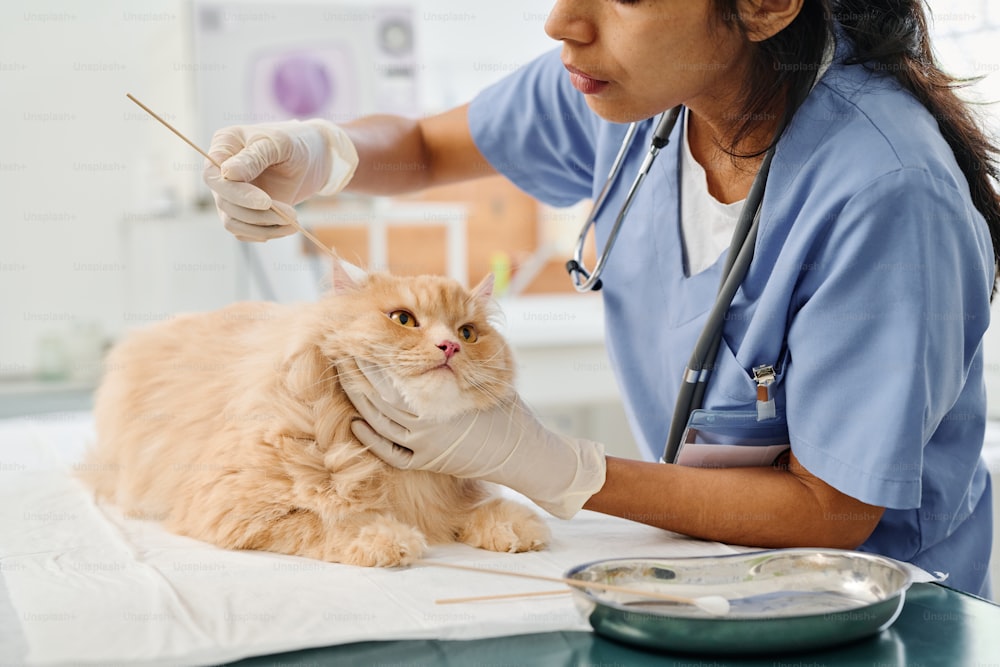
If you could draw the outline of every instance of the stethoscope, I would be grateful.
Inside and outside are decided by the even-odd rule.
[[[692,412],[700,408],[709,376],[716,358],[726,314],[751,262],[758,229],[765,186],[776,144],[776,139],[765,155],[741,211],[723,269],[721,282],[717,297],[687,365],[676,403],[667,440],[661,461],[671,464],[674,460],[684,431]],[[582,262],[585,241],[617,177],[638,128],[638,123],[630,124],[604,184],[590,212],[578,238],[573,258],[565,265],[576,290],[582,292],[601,289],[602,284],[600,278],[632,202],[657,155],[666,145],[679,117],[681,108],[677,106],[663,113],[653,133],[650,147],[625,197],[601,254],[592,270],[587,270]]]

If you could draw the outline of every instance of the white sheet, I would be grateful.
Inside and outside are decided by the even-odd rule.
[[[450,605],[435,605],[435,599],[559,588],[552,584],[424,566],[390,570],[361,568],[261,552],[232,552],[167,532],[155,523],[128,518],[112,507],[98,507],[71,474],[93,432],[89,414],[74,413],[0,422],[0,664],[108,664],[125,662],[155,664],[205,664],[296,649],[361,641],[427,638],[468,639],[562,630],[589,630],[569,596]],[[549,551],[527,554],[498,554],[458,545],[431,548],[428,559],[557,577],[579,563],[613,557],[718,555],[738,552],[734,547],[689,539],[627,521],[584,511],[571,521],[550,520],[554,540]]]

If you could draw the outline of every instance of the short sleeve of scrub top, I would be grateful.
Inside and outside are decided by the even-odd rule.
[[[772,364],[779,370],[772,392],[779,414],[785,417],[793,452],[806,469],[843,493],[886,510],[874,532],[861,548],[951,574],[950,584],[975,593],[985,593],[992,532],[989,479],[980,455],[986,421],[981,338],[988,324],[994,257],[986,224],[972,206],[966,181],[931,115],[892,80],[843,63],[843,43],[839,56],[798,112],[779,143],[768,181],[754,260],[728,313],[719,357],[705,396],[706,409],[753,410],[757,394],[752,368]],[[676,221],[675,160],[664,150],[626,222],[605,275],[607,344],[639,445],[652,459],[662,447],[683,367],[715,293],[718,266],[692,277],[684,274]],[[530,194],[553,204],[573,202],[599,189],[607,172],[610,124],[596,118],[570,84],[559,60],[549,53],[475,98],[468,113],[473,137],[486,159]],[[622,189],[635,169],[626,162]]]

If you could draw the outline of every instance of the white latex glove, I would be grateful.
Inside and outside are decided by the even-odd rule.
[[[353,176],[358,163],[358,156],[354,146],[343,129],[324,119],[227,127],[214,133],[208,153],[221,167],[221,171],[206,159],[202,179],[213,192],[217,208],[226,229],[243,241],[263,241],[288,235],[297,231],[269,209],[274,205],[293,220],[297,219],[293,206],[317,194],[332,195],[344,188]]]
[[[604,485],[606,469],[604,445],[559,434],[544,427],[518,396],[514,402],[485,411],[472,411],[447,422],[423,419],[409,411],[403,399],[385,375],[359,361],[362,374],[350,373],[355,377],[363,376],[367,381],[345,386],[345,391],[365,421],[357,420],[352,423],[352,432],[370,451],[397,468],[423,470],[466,478],[474,478],[505,485],[523,494],[556,517],[568,519],[581,509],[585,502]]]

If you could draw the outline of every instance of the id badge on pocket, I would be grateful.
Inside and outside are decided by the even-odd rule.
[[[690,416],[674,463],[687,466],[724,468],[737,467],[770,466],[776,464],[782,455],[790,449],[786,421],[781,417],[759,420],[757,411],[728,411],[696,410]]]

